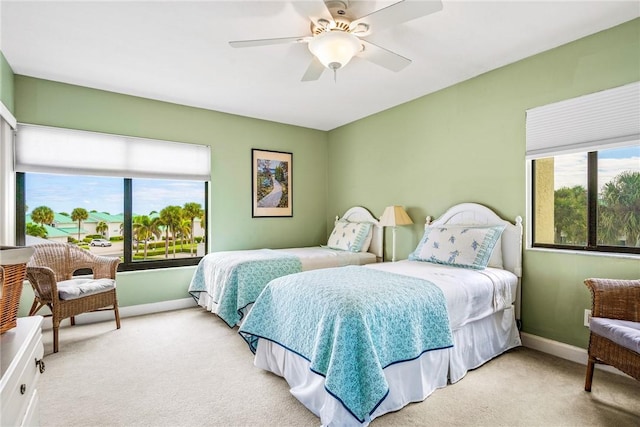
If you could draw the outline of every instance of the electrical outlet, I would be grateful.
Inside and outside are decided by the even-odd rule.
[[[591,318],[591,313],[592,313],[590,309],[585,309],[584,314],[584,325],[585,327],[589,327],[589,323]]]

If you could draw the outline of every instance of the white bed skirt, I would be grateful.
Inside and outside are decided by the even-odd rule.
[[[259,340],[254,363],[258,367],[285,378],[291,388],[291,393],[311,411],[319,417],[323,426],[367,426],[371,420],[384,414],[398,410],[410,403],[422,401],[438,388],[445,387],[448,382],[455,383],[464,377],[468,370],[473,369],[508,350],[521,345],[519,333],[517,329],[513,306],[507,309],[464,326],[453,332],[454,346],[448,349],[426,352],[418,358],[410,361],[394,364],[384,369],[386,379],[389,385],[389,393],[365,422],[361,423],[347,411],[345,407],[324,388],[325,378],[311,371],[307,360],[296,354],[288,351],[279,345],[263,339]]]
[[[210,295],[205,292],[200,292],[197,302],[198,305],[204,308],[211,313],[218,314],[220,306],[212,299]],[[250,303],[245,307],[240,310],[242,314],[240,321],[234,326],[239,326],[249,312],[254,303]]]

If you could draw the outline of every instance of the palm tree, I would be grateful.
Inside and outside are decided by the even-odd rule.
[[[201,227],[203,231],[205,236],[206,236],[206,217],[204,209],[199,217],[200,221],[200,227]]]
[[[88,219],[88,213],[86,209],[82,208],[76,208],[72,211],[71,216],[72,220],[77,221],[78,221],[78,241],[80,241],[80,237],[81,225],[82,221]]]
[[[133,232],[138,242],[143,241],[144,243],[144,259],[147,259],[148,242],[154,235],[157,239],[162,235],[159,225],[159,218],[152,219],[148,216],[142,215],[133,218]]]
[[[617,175],[614,179],[603,186],[601,196],[601,202],[599,206],[599,225],[598,230],[604,242],[616,244],[620,237],[626,236],[626,246],[640,246],[640,172],[625,171]]]
[[[54,220],[54,213],[52,209],[46,206],[39,206],[34,209],[31,214],[31,217],[34,222],[44,226],[44,224],[48,225],[52,224]]]
[[[207,238],[206,213],[203,209],[202,213],[199,218],[200,220],[200,226],[203,231],[203,234],[201,242],[205,243]]]
[[[168,241],[169,231],[171,231],[173,244],[173,254],[175,259],[175,238],[176,232],[179,227],[182,216],[182,208],[179,206],[172,206],[174,205],[166,207],[161,210],[159,216],[161,224],[165,226],[165,258],[168,258]]]
[[[102,235],[103,236],[105,236],[106,231],[108,230],[108,226],[106,222],[104,221],[99,221],[97,225],[96,226],[96,232]]]
[[[46,238],[48,234],[44,226],[42,225],[35,224],[31,222],[30,222],[26,224],[26,234],[32,236],[44,238]]]
[[[189,240],[192,245],[193,243],[193,238],[191,234],[192,230],[191,221],[187,218],[182,218],[180,222],[179,226],[176,233],[180,236],[181,244],[181,252],[183,251],[183,247],[185,238]],[[193,248],[191,245],[191,253]]]
[[[204,211],[199,203],[189,202],[184,204],[183,210],[183,214],[185,218],[189,220],[190,224],[190,230],[191,242],[190,251],[192,257],[194,255],[193,251],[194,243],[194,221],[196,217],[201,217]]]

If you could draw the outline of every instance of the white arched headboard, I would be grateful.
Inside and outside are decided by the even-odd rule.
[[[383,257],[383,227],[379,225],[379,221],[364,207],[356,206],[347,210],[340,219],[337,215],[334,221],[342,220],[352,222],[367,222],[373,224],[373,230],[372,239],[368,251],[376,256],[378,262],[381,262]]]
[[[504,269],[512,272],[519,278],[517,290],[515,310],[516,318],[520,319],[521,278],[522,276],[522,237],[523,233],[522,218],[517,216],[514,223],[512,223],[499,217],[494,211],[483,205],[475,203],[461,203],[450,208],[441,216],[431,223],[431,217],[427,217],[425,228],[435,226],[441,226],[446,224],[453,225],[506,225],[501,237],[502,256]]]

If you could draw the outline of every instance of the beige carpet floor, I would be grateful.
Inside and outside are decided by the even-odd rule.
[[[230,329],[216,316],[197,308],[122,319],[122,329],[116,330],[114,321],[60,328],[60,353],[52,354],[52,332],[44,330],[46,372],[42,375],[39,386],[41,425],[49,426],[318,426],[321,422],[291,395],[284,380],[254,367],[252,354],[235,329]],[[425,400],[374,420],[370,426],[640,426],[640,381],[596,369],[592,394],[583,391],[584,366],[525,348],[516,348],[470,372],[458,383],[436,391]]]

